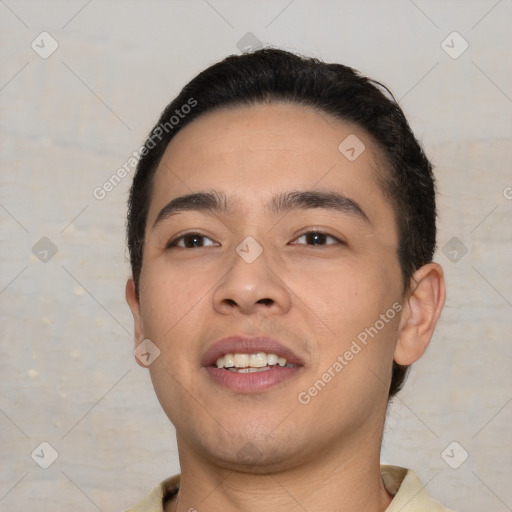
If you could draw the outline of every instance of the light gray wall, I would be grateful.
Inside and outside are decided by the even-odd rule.
[[[442,320],[425,357],[414,367],[405,389],[390,408],[383,447],[383,461],[415,468],[429,491],[448,507],[465,512],[512,510],[511,467],[512,380],[510,375],[512,283],[510,270],[512,187],[510,167],[512,119],[511,40],[512,1],[508,0],[454,1],[223,1],[31,1],[1,0],[0,5],[1,68],[0,73],[1,228],[0,277],[1,331],[0,458],[0,511],[29,509],[115,512],[136,502],[164,477],[179,471],[173,428],[159,408],[146,371],[135,364],[132,353],[131,316],[124,300],[124,283],[129,273],[124,245],[125,204],[131,175],[100,201],[92,195],[138,148],[163,107],[196,72],[231,53],[240,53],[236,43],[249,31],[263,42],[350,65],[388,85],[394,91],[438,171],[440,216],[438,261],[445,267],[449,297]],[[447,54],[440,44],[455,30],[470,46],[456,59]],[[444,45],[456,57],[464,42],[452,34]],[[51,449],[43,446],[30,455],[44,440],[58,452],[58,459],[46,470],[35,463],[51,462]],[[55,52],[43,60],[53,45],[45,30],[59,43]],[[450,468],[462,459],[465,449],[470,457],[456,469]]]

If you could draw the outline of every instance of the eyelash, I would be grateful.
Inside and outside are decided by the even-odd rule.
[[[176,244],[183,239],[188,236],[192,236],[211,239],[208,237],[197,232],[189,232],[181,235],[175,238],[168,243],[166,248],[169,249],[175,248],[178,246]],[[336,241],[338,245],[346,245],[345,243],[336,237],[326,232],[319,230],[309,230],[311,231],[306,231],[298,235],[296,239],[297,239],[309,234],[323,235]],[[315,247],[319,247],[314,245],[308,244],[296,244],[296,243],[292,245],[307,245]],[[337,245],[336,244],[329,244],[321,244],[321,246]],[[194,248],[181,247],[177,248],[184,249],[192,249]]]

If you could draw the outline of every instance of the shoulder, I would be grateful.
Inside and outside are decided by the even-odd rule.
[[[145,498],[132,508],[128,509],[123,512],[163,512],[163,501],[164,497],[169,497],[175,495],[179,487],[180,474],[169,477],[163,481],[148,494]]]
[[[385,512],[454,512],[444,507],[440,503],[429,496],[423,484],[414,471],[402,467],[386,465],[381,465],[381,472],[384,484],[388,492],[395,496]]]

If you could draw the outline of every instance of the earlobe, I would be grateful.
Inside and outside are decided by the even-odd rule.
[[[395,349],[394,359],[396,363],[406,366],[412,364],[422,356],[428,346],[445,302],[445,289],[444,274],[441,266],[436,263],[429,263],[417,270],[412,279],[411,289],[405,302],[400,323],[398,340]]]

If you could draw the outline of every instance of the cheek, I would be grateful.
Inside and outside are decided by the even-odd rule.
[[[331,345],[323,347],[321,360],[313,372],[314,376],[301,391],[300,399],[310,401],[311,408],[310,413],[311,417],[317,418],[321,415],[325,416],[325,410],[331,411],[325,421],[335,428],[349,417],[364,417],[374,413],[375,403],[386,403],[391,376],[394,343],[396,339],[398,320],[387,318],[388,322],[372,317],[365,326],[363,322],[358,326],[350,326],[339,324],[339,338]],[[388,317],[394,316],[395,310],[389,309]]]
[[[373,324],[392,304],[395,293],[390,290],[390,285],[376,269],[360,265],[345,265],[333,271],[332,265],[329,272],[324,275],[316,273],[303,275],[299,281],[291,279],[292,285],[297,294],[317,317],[321,319],[331,330],[331,335],[337,338],[343,343],[355,336],[363,329]]]
[[[192,274],[174,271],[167,265],[155,265],[141,276],[141,312],[145,333],[148,337],[151,335],[158,339],[164,341],[202,301],[208,290],[207,283]]]
[[[313,279],[303,282],[304,297],[310,297],[308,305],[322,321],[315,324],[326,332],[326,336],[315,338],[320,348],[320,356],[315,369],[315,374],[322,374],[329,370],[339,376],[331,390],[336,393],[348,389],[356,389],[361,381],[364,387],[368,386],[372,393],[378,393],[388,385],[394,350],[397,338],[401,306],[399,292],[391,274],[380,273],[378,267],[358,267],[352,268],[345,267],[342,271],[331,275],[328,282],[317,282]]]
[[[189,272],[173,269],[166,263],[147,270],[141,281],[141,312],[144,336],[156,344],[160,351],[159,357],[150,368],[158,395],[158,383],[162,383],[162,392],[166,394],[174,394],[181,385],[187,390],[193,388],[191,381],[197,376],[194,372],[199,369],[199,362],[201,342],[204,338],[204,327],[207,316],[211,310],[211,293],[217,274],[213,272]],[[169,385],[169,390],[164,389]]]

